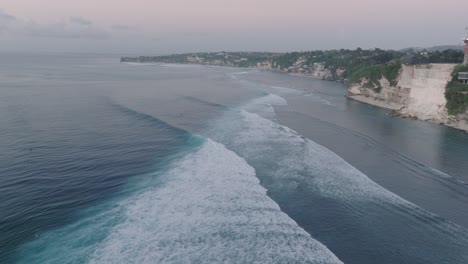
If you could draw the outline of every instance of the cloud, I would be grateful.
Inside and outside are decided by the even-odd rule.
[[[15,21],[16,19],[17,18],[7,13],[0,9],[0,32],[5,31],[9,25]]]
[[[61,22],[49,24],[39,24],[33,21],[30,21],[24,24],[22,33],[27,35],[40,37],[59,38],[86,38],[99,39],[106,38],[110,35],[106,30],[96,27],[89,25],[82,24]]]
[[[69,20],[72,24],[73,23],[81,25],[91,25],[92,23],[93,22],[85,18],[78,16],[72,16],[74,17],[70,17]]]
[[[0,10],[0,21],[11,21],[16,20],[16,17],[13,16],[5,12],[1,9]]]
[[[101,39],[109,37],[109,32],[106,30],[97,26],[93,25],[92,21],[79,16],[70,17],[69,19],[53,23],[41,23],[31,20],[17,18],[0,10],[0,33],[5,33],[13,35],[19,35],[35,37],[56,38],[74,38],[97,39]]]

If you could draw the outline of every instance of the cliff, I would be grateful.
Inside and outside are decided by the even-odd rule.
[[[350,83],[348,90],[351,98],[382,107],[392,109],[396,115],[435,122],[463,129],[468,131],[468,113],[463,110],[468,109],[468,86],[458,83],[458,72],[468,72],[468,67],[455,66],[463,61],[463,52],[458,50],[450,50],[431,52],[404,53],[379,49],[365,50],[359,48],[355,50],[344,50],[314,51],[283,53],[259,52],[219,52],[179,54],[156,56],[122,57],[120,62],[195,64],[240,67],[246,67],[283,72],[294,75],[305,76]]]
[[[363,77],[368,77],[367,86],[371,84],[380,86],[379,81],[380,76],[385,76],[393,85],[401,67],[401,63],[412,64],[437,63],[462,63],[464,54],[459,50],[450,50],[431,52],[420,52],[412,51],[402,52],[378,49],[365,50],[358,48],[354,50],[322,50],[281,53],[263,52],[208,52],[177,54],[157,56],[122,57],[120,62],[157,63],[170,63],[211,65],[250,68],[279,71],[294,75],[318,78],[331,81],[356,82]],[[457,105],[449,109],[455,109]]]
[[[348,86],[349,97],[364,102],[386,108],[392,109],[396,115],[439,123],[467,131],[468,131],[468,113],[466,112],[453,116],[448,115],[446,107],[447,102],[445,97],[446,85],[452,78],[451,74],[456,64],[425,64],[423,65],[403,65],[401,69],[395,86],[390,85],[390,82],[383,77],[380,80],[381,87],[378,89],[361,83],[366,83],[364,79],[359,82]]]

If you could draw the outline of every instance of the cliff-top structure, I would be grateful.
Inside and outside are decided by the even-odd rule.
[[[467,36],[464,41],[465,45],[464,50],[464,60],[463,64],[466,65],[468,65],[468,36]]]

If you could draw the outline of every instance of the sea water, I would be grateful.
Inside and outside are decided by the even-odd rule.
[[[0,262],[35,263],[452,263],[466,263],[468,259],[468,235],[463,214],[451,215],[425,204],[430,198],[421,190],[415,199],[405,199],[406,189],[397,187],[411,182],[416,178],[420,184],[436,190],[441,204],[467,208],[467,195],[460,172],[465,164],[454,163],[459,169],[446,170],[423,154],[408,151],[396,144],[385,152],[386,156],[371,161],[383,171],[411,168],[419,177],[404,173],[384,181],[363,162],[358,162],[343,149],[342,139],[371,138],[373,152],[398,139],[381,131],[379,126],[366,128],[350,125],[380,116],[373,108],[351,106],[343,97],[344,88],[334,84],[252,70],[198,66],[120,64],[114,57],[66,55],[6,55],[0,69],[0,144],[2,148],[0,162]],[[390,152],[392,157],[411,156],[412,166],[408,162],[388,163],[386,159]],[[416,126],[407,133],[427,131],[425,126]],[[349,142],[346,149],[358,149],[357,143]],[[452,195],[446,194],[447,186],[451,186]],[[437,127],[429,127],[429,133],[435,133]],[[458,134],[461,144],[467,140]],[[313,108],[300,107],[305,102]],[[306,136],[291,127],[303,130]],[[367,176],[362,170],[372,171]]]

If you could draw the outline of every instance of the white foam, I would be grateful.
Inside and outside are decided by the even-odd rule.
[[[123,65],[130,66],[146,66],[155,65],[155,63],[149,63],[133,62],[122,62]]]
[[[168,63],[158,63],[157,65],[162,67],[173,68],[199,68],[203,67],[203,65],[195,64],[186,64]]]
[[[320,98],[320,102],[326,105],[331,106],[335,106],[336,108],[336,105],[325,99],[324,98]]]
[[[241,115],[245,124],[240,131],[238,135],[234,136],[235,144],[243,147],[248,156],[262,155],[264,159],[272,159],[269,161],[278,164],[279,170],[272,171],[274,177],[280,177],[278,183],[284,184],[284,179],[292,182],[307,181],[324,195],[335,198],[340,197],[347,200],[366,199],[374,199],[376,198],[396,200],[397,196],[381,187],[337,155],[324,147],[298,134],[294,131],[286,127],[252,113],[242,111]],[[282,151],[267,151],[266,148],[273,148]]]
[[[139,67],[146,66],[154,66],[168,68],[198,68],[203,67],[202,65],[190,64],[163,63],[159,62],[122,62],[122,64],[129,66],[141,66]]]
[[[268,94],[268,95],[254,99],[253,101],[246,105],[242,106],[242,108],[250,112],[252,112],[256,113],[265,118],[269,119],[276,120],[277,118],[274,108],[274,106],[283,106],[287,105],[287,101],[283,98],[277,95],[273,94]]]
[[[279,95],[295,94],[297,95],[305,93],[302,91],[286,87],[276,86],[268,86],[273,89],[274,92],[277,92],[281,94]]]
[[[313,93],[314,92],[307,92],[286,87],[276,86],[267,86],[267,90],[268,90],[273,93],[281,96],[296,95],[301,95],[307,97],[313,97],[313,101],[314,100],[324,105],[336,107],[336,105],[331,102],[323,97]],[[249,104],[251,105],[256,105],[255,101],[254,101]]]
[[[309,205],[302,208],[314,208],[312,203],[322,200],[333,201],[334,204],[352,212],[353,220],[360,221],[368,217],[375,220],[372,215],[375,211],[366,211],[374,206],[378,206],[384,210],[392,211],[395,215],[404,214],[412,219],[416,225],[431,225],[425,227],[428,232],[445,232],[450,238],[448,243],[454,243],[455,247],[466,244],[466,230],[448,221],[441,221],[440,218],[387,190],[379,185],[331,151],[302,136],[288,128],[258,115],[242,110],[238,112],[234,111],[227,114],[210,133],[210,136],[226,145],[256,168],[263,185],[276,197],[283,199],[295,199],[286,197],[294,197],[296,192],[304,194],[308,193],[319,199],[312,198]],[[303,207],[292,203],[292,210],[300,210],[296,206]],[[308,210],[307,214],[322,213]]]
[[[268,94],[268,95],[254,99],[252,102],[244,106],[244,107],[249,108],[255,107],[259,105],[269,105],[274,106],[287,105],[287,101],[284,98],[274,94]]]
[[[229,146],[248,161],[264,163],[264,168],[270,168],[268,172],[270,177],[276,178],[272,183],[278,185],[285,185],[280,187],[295,188],[298,182],[306,182],[310,188],[315,188],[321,195],[336,199],[340,199],[348,201],[355,200],[372,200],[379,199],[387,202],[392,201],[398,203],[409,203],[379,185],[330,150],[304,137],[287,127],[274,122],[274,118],[265,117],[265,110],[275,104],[280,105],[287,104],[284,99],[275,95],[268,95],[261,98],[255,99],[245,106],[237,113],[227,114],[209,133],[210,137]],[[267,163],[276,165],[268,167]]]
[[[241,71],[243,72],[239,72],[231,73],[234,75],[245,75],[251,73],[248,71]]]
[[[242,75],[246,75],[251,73],[254,71],[243,71],[239,72],[234,72],[227,75],[233,80],[238,80],[240,79],[236,76]],[[242,80],[245,82],[248,82],[244,80]]]
[[[323,104],[330,106],[332,106],[336,107],[336,104],[334,104],[328,100],[312,92],[309,92],[305,94],[302,96],[307,97],[312,97],[314,101],[315,100],[316,100]]]
[[[271,263],[341,263],[326,247],[315,240],[279,209],[278,205],[266,195],[266,190],[260,185],[253,168],[233,152],[228,150],[222,145],[208,139],[199,150],[174,163],[173,167],[163,177],[164,186],[150,188],[143,193],[132,197],[120,204],[126,213],[124,222],[114,227],[106,240],[94,253],[91,263]]]

